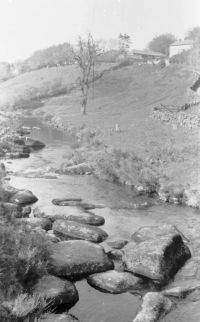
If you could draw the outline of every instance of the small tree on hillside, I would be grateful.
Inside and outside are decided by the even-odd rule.
[[[126,34],[122,34],[120,33],[118,38],[119,42],[119,50],[124,54],[126,54],[130,47],[131,41],[131,39],[129,35],[125,33]]]
[[[176,39],[174,35],[170,34],[164,34],[157,36],[152,39],[149,43],[147,48],[153,51],[162,53],[166,55],[170,54],[169,53],[169,47]]]
[[[101,53],[91,34],[89,33],[86,40],[80,37],[79,38],[78,43],[76,49],[74,49],[74,58],[77,63],[80,70],[81,75],[79,78],[79,82],[82,95],[82,100],[81,104],[82,106],[81,110],[82,114],[86,114],[87,110],[87,105],[90,86],[91,82],[93,81],[94,75],[94,68],[97,61],[97,56]]]

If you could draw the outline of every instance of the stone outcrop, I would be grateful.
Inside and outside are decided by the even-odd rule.
[[[176,233],[174,234],[169,234],[159,238],[160,239],[151,239],[143,241],[139,243],[132,242],[126,245],[123,250],[123,261],[125,266],[125,270],[133,273],[139,276],[142,276],[153,280],[157,283],[162,284],[166,284],[176,273],[185,263],[191,256],[190,250],[183,242],[181,235]]]

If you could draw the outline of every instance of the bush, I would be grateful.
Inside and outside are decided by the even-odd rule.
[[[8,223],[0,226],[0,266],[1,270],[0,281],[0,299],[7,300],[13,299],[22,292],[29,290],[39,277],[46,273],[46,269],[49,257],[49,251],[45,239],[41,234],[27,230],[25,226],[15,226]]]

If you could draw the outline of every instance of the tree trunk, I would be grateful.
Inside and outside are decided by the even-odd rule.
[[[86,115],[87,113],[87,108],[86,110],[87,104],[87,99],[85,96],[82,101],[82,105],[81,110],[82,115]]]

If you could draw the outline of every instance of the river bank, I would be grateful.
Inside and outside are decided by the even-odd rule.
[[[190,290],[193,285],[198,286],[198,268],[199,264],[198,255],[198,242],[199,220],[198,210],[166,204],[153,205],[149,208],[139,209],[135,208],[135,204],[140,204],[148,199],[144,196],[136,196],[133,190],[118,185],[95,179],[93,176],[68,176],[57,173],[57,178],[38,177],[38,172],[32,174],[32,178],[27,174],[34,169],[50,167],[55,169],[58,162],[58,153],[60,162],[62,158],[61,153],[66,153],[66,138],[60,135],[54,142],[52,138],[58,135],[56,131],[45,127],[34,137],[46,143],[46,148],[37,152],[31,154],[29,159],[24,159],[12,160],[12,163],[6,163],[9,171],[14,171],[14,173],[10,172],[11,180],[11,184],[19,189],[29,189],[40,199],[32,208],[32,215],[37,214],[39,209],[39,214],[48,215],[55,213],[63,215],[72,211],[69,207],[54,206],[51,202],[52,199],[69,197],[81,197],[86,203],[104,205],[104,208],[91,210],[95,215],[105,217],[105,223],[102,228],[108,235],[106,242],[113,241],[117,239],[124,239],[130,242],[132,236],[140,227],[147,226],[159,226],[165,223],[170,223],[176,226],[190,242],[187,244],[192,252],[192,257],[167,288],[179,285]],[[80,321],[88,322],[100,319],[104,321],[118,321],[118,319],[129,322],[133,319],[140,302],[138,297],[129,293],[114,295],[102,293],[94,289],[83,280],[75,283],[79,294],[80,300],[70,311],[70,313],[76,315]],[[107,252],[113,250],[104,243],[102,245]],[[162,305],[166,302],[159,298],[157,298]],[[198,290],[195,296],[198,301]],[[88,302],[92,303],[88,308]],[[58,143],[60,140],[60,148]]]

